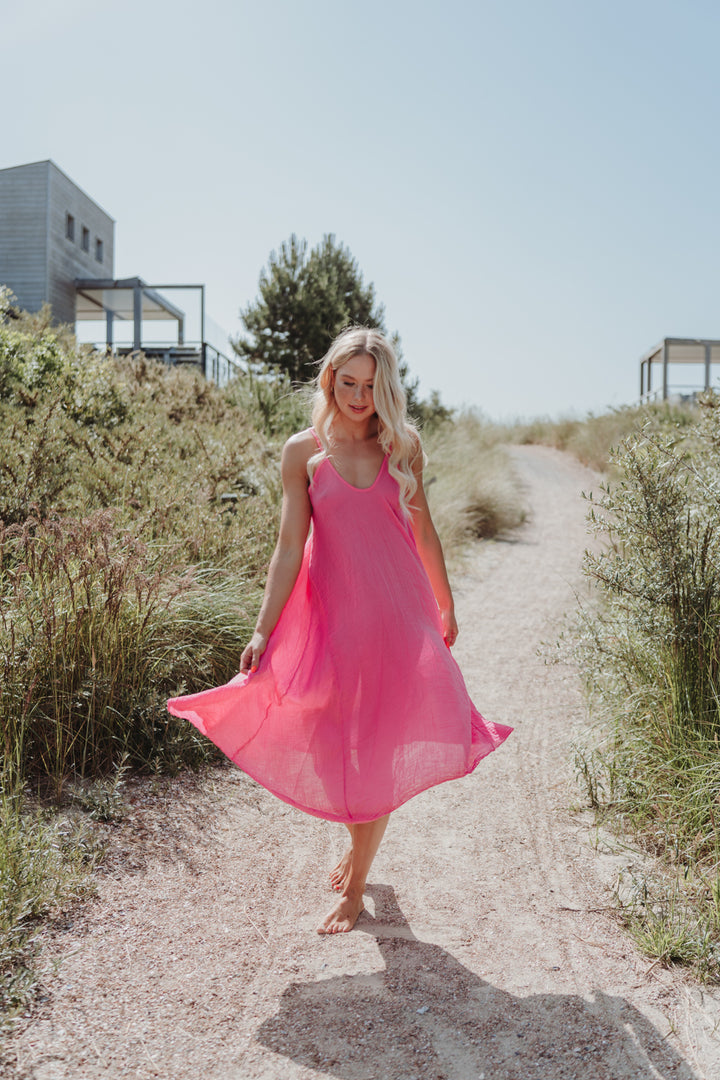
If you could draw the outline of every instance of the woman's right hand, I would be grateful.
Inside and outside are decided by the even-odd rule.
[[[265,636],[256,631],[253,635],[250,641],[243,651],[240,664],[240,673],[254,673],[257,669],[261,655],[265,651],[267,644],[267,640]]]

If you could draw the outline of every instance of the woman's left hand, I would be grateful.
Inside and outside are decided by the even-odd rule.
[[[440,610],[441,619],[442,623],[444,640],[449,647],[453,646],[458,636],[458,627],[453,608]]]

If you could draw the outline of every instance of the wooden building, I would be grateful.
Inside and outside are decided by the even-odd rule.
[[[114,278],[114,220],[52,161],[47,160],[0,170],[0,283],[8,286],[16,296],[20,307],[31,312],[39,310],[46,301],[51,304],[54,318],[59,322],[74,324],[76,319],[76,279]]]

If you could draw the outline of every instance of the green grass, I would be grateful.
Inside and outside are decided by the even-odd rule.
[[[708,394],[690,420],[652,417],[613,454],[614,478],[591,503],[590,521],[605,543],[599,554],[587,555],[585,569],[602,602],[583,611],[577,627],[576,654],[588,682],[596,712],[602,722],[596,744],[579,748],[579,762],[591,805],[605,822],[632,836],[659,869],[636,889],[636,900],[626,907],[627,923],[640,946],[661,962],[683,961],[704,978],[720,980],[720,840],[720,482],[720,399]]]

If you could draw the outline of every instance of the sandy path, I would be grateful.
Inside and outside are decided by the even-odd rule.
[[[342,849],[343,830],[287,808],[234,770],[218,770],[202,785],[184,779],[171,784],[147,806],[142,787],[135,788],[136,813],[119,828],[116,849],[101,880],[99,895],[47,941],[43,1000],[8,1043],[7,1067],[14,1076],[39,1080],[92,1080],[103,1077],[234,1080],[337,1078],[352,1080],[611,1080],[720,1077],[718,1046],[708,1034],[709,1009],[676,973],[663,972],[638,955],[609,912],[607,889],[619,858],[595,854],[584,826],[566,810],[577,796],[567,762],[571,737],[585,719],[575,670],[537,657],[541,641],[552,641],[580,586],[579,559],[586,542],[581,492],[597,479],[570,459],[545,448],[513,450],[527,487],[532,518],[513,543],[482,545],[457,589],[461,634],[456,651],[474,699],[490,718],[516,726],[513,737],[470,777],[429,791],[395,813],[373,871],[368,909],[351,935],[327,939],[313,933],[317,917],[331,902],[324,875]]]

